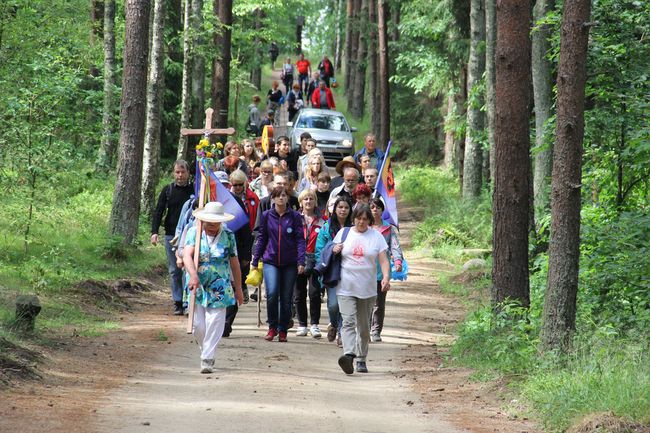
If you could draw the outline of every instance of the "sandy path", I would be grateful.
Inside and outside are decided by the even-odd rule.
[[[100,404],[93,432],[249,432],[255,431],[286,432],[320,431],[325,432],[461,432],[432,413],[425,413],[407,378],[398,376],[403,351],[408,345],[427,344],[449,337],[411,329],[406,319],[414,299],[397,285],[389,300],[384,343],[371,345],[368,360],[369,374],[344,375],[336,362],[341,350],[325,339],[316,340],[311,337],[297,337],[290,331],[288,343],[268,342],[263,339],[264,330],[256,327],[256,306],[251,303],[241,308],[231,337],[221,341],[216,360],[218,368],[214,375],[201,375],[198,370],[198,347],[180,326],[169,335],[171,342],[146,363],[149,368],[130,378],[126,384],[109,393]],[[322,312],[326,322],[326,309],[323,304]]]

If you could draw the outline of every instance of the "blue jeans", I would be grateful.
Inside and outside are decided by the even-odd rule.
[[[174,302],[182,302],[183,296],[182,269],[176,266],[176,261],[175,250],[173,251],[170,242],[174,237],[173,235],[165,235],[164,242],[167,258],[168,272],[170,276],[172,296]]]
[[[263,273],[267,294],[267,314],[269,329],[275,328],[279,331],[286,332],[291,314],[292,295],[297,276],[297,264],[278,267],[264,262],[263,269]]]
[[[306,72],[305,74],[299,74],[298,79],[300,90],[305,95],[307,94],[309,82],[309,76]]]
[[[336,292],[336,287],[327,287],[327,306],[329,318],[331,325],[335,327],[340,331],[342,323],[342,318],[340,314],[338,302]]]

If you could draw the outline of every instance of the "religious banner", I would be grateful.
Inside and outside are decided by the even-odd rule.
[[[249,218],[243,208],[239,204],[230,192],[217,178],[214,172],[208,168],[209,172],[211,190],[210,201],[216,201],[222,203],[224,207],[224,211],[235,216],[235,219],[224,224],[232,231],[236,232],[245,225],[249,223]]]

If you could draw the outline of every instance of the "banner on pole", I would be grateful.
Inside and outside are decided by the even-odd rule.
[[[223,204],[225,212],[234,215],[235,219],[226,223],[227,227],[234,232],[238,230],[246,224],[249,224],[249,218],[241,206],[230,192],[218,179],[213,171],[209,168],[208,164],[204,163],[199,165],[201,175],[207,173],[206,178],[210,180],[205,185],[206,191],[206,197],[209,197],[207,201],[217,201]]]
[[[390,152],[392,141],[389,141],[381,167],[378,178],[375,190],[383,199],[386,206],[382,218],[386,220],[397,227],[399,227],[398,221],[397,202],[397,198],[395,192],[395,180],[391,165]]]

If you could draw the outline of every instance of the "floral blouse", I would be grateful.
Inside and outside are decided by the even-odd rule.
[[[230,257],[237,257],[237,250],[234,233],[222,224],[222,229],[210,243],[204,231],[201,236],[199,259],[199,263],[197,271],[201,285],[196,291],[196,303],[208,308],[224,308],[235,304],[234,290],[231,281]],[[196,239],[196,226],[189,228],[186,238],[186,246],[194,246]],[[189,281],[189,274],[185,273],[185,287],[187,288]]]

